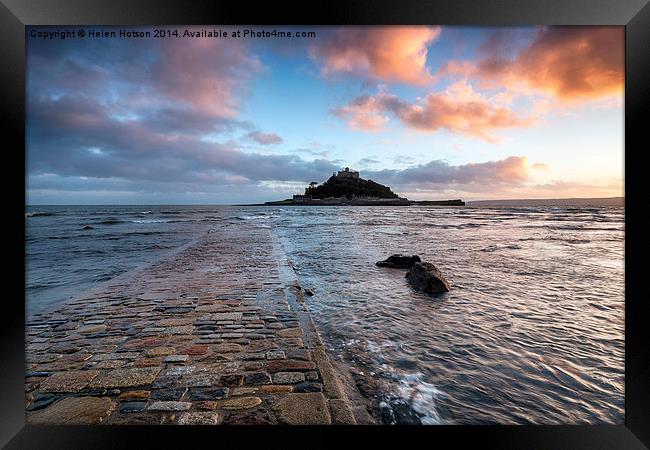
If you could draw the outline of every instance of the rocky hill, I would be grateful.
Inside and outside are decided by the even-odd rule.
[[[393,193],[389,187],[382,185],[371,180],[366,180],[359,178],[344,177],[333,175],[323,184],[306,188],[305,194],[315,199],[334,198],[345,197],[349,199],[356,197],[370,197],[390,199],[393,198],[398,198],[398,194]]]

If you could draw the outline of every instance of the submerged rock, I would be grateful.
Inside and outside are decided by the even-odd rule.
[[[376,266],[382,267],[410,269],[415,263],[422,261],[418,255],[411,255],[413,256],[399,254],[395,254],[390,256],[385,260],[376,262]]]
[[[413,266],[406,274],[408,281],[414,289],[422,291],[429,294],[436,294],[450,291],[450,286],[441,271],[432,264],[427,262],[416,262]]]
[[[82,230],[90,230],[95,228],[89,225],[87,225],[83,227]]]

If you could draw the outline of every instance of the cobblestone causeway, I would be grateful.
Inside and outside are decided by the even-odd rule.
[[[355,419],[307,310],[298,281],[270,230],[242,224],[210,232],[158,262],[115,279],[30,320],[26,329],[26,419],[29,424],[174,424],[185,425],[246,424],[354,424]]]

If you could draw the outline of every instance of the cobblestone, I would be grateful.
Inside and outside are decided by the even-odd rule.
[[[161,369],[157,367],[151,368],[140,368],[118,369],[103,373],[95,378],[90,382],[89,387],[94,388],[109,388],[130,387],[145,386],[151,384]]]
[[[82,397],[68,397],[60,400],[45,409],[39,411],[30,415],[29,423],[33,425],[92,425],[102,423],[115,409],[117,405],[110,398]]]
[[[99,373],[97,370],[83,370],[81,371],[72,371],[57,373],[54,374],[45,380],[41,385],[40,392],[78,392],[87,386],[89,382],[93,380]]]
[[[227,410],[252,408],[257,406],[261,404],[262,402],[261,398],[257,397],[239,397],[222,401],[220,404],[221,407]]]
[[[305,381],[305,377],[303,373],[297,372],[278,372],[273,375],[273,382],[276,384],[288,384],[301,383]]]
[[[147,408],[152,411],[185,411],[189,410],[191,406],[191,402],[169,401],[158,401],[151,403]]]
[[[215,412],[206,412],[199,411],[195,412],[189,412],[181,414],[178,421],[178,425],[216,425],[218,422],[219,414]]]

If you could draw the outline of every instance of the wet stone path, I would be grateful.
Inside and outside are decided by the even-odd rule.
[[[29,320],[26,329],[26,420],[30,424],[169,424],[192,425],[235,424],[354,424],[355,420],[338,378],[332,367],[306,308],[299,283],[270,230],[242,224],[212,231],[175,253],[156,263],[116,279]]]

